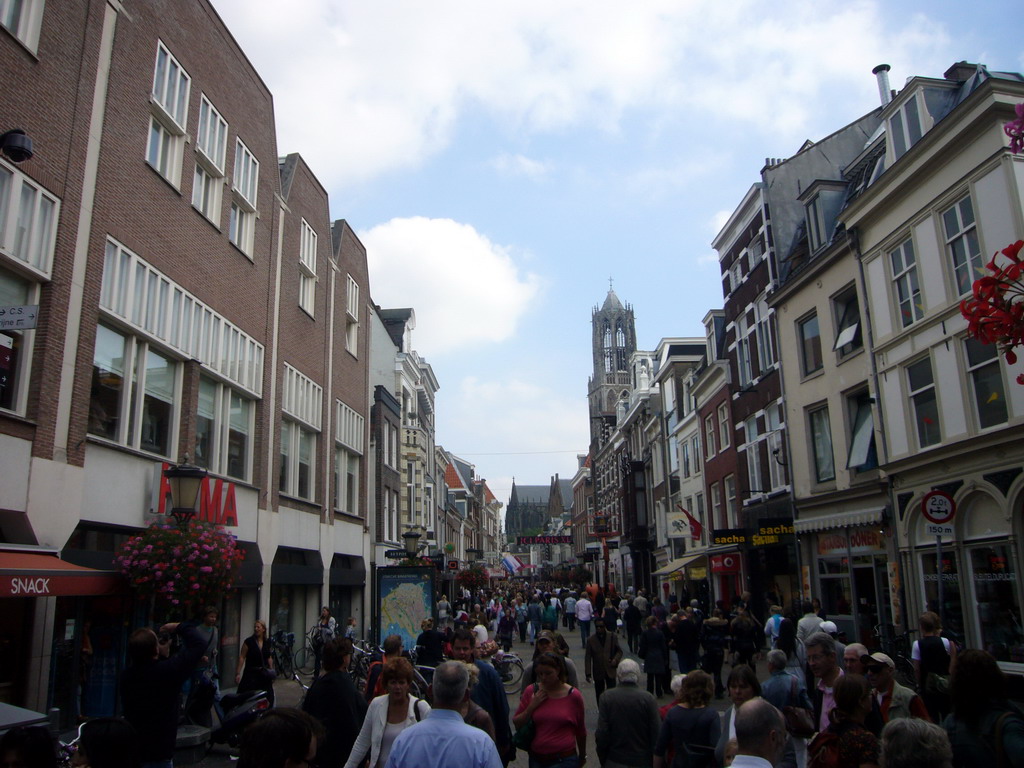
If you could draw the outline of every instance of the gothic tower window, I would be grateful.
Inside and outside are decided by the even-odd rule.
[[[626,345],[625,335],[623,327],[621,320],[616,322],[616,346],[624,349]]]

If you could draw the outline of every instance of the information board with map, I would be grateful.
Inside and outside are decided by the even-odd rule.
[[[437,569],[429,567],[382,567],[376,569],[377,587],[377,625],[381,642],[389,635],[396,634],[402,637],[404,649],[411,650],[415,647],[417,638],[422,631],[421,624],[424,619],[434,617],[434,581]]]

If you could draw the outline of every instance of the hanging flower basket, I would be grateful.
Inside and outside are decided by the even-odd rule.
[[[473,565],[459,572],[456,578],[457,583],[462,587],[472,591],[483,589],[489,586],[489,575],[481,566]]]
[[[240,564],[246,554],[238,545],[236,538],[221,527],[198,521],[190,521],[186,527],[165,523],[154,523],[144,533],[127,540],[115,562],[140,597],[153,597],[155,611],[185,617],[196,614],[206,605],[215,605],[233,589]]]

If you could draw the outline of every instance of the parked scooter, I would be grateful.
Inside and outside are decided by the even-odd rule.
[[[245,693],[225,694],[220,702],[225,714],[218,727],[211,732],[211,744],[226,744],[234,749],[240,745],[242,733],[246,727],[270,710],[271,706],[266,691],[251,691]]]

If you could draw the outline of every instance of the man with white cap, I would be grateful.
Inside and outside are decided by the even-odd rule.
[[[861,662],[867,673],[867,678],[872,687],[884,723],[901,718],[916,718],[931,722],[928,711],[921,697],[912,690],[896,682],[894,675],[895,664],[889,656],[879,651],[862,657]]]

